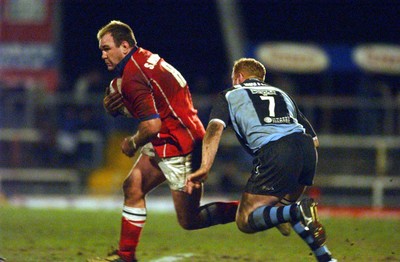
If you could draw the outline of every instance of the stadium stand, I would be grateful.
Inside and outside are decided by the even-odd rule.
[[[87,190],[89,194],[103,194],[101,195],[114,194],[121,192],[122,183],[124,179],[127,175],[132,166],[135,161],[137,156],[133,158],[129,158],[121,154],[120,144],[124,137],[128,136],[130,133],[119,132],[111,133],[106,144],[105,149],[105,155],[104,164],[91,172],[88,178],[87,186]]]

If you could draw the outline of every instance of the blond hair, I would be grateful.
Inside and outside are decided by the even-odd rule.
[[[232,71],[232,77],[236,77],[239,73],[242,73],[245,78],[249,78],[251,77],[256,78],[262,81],[264,81],[266,73],[266,70],[263,64],[255,59],[251,58],[242,58],[240,59],[235,61],[234,64]]]
[[[117,47],[120,46],[123,41],[124,41],[128,42],[131,47],[136,46],[137,42],[133,32],[130,26],[120,21],[114,20],[113,20],[104,26],[98,31],[97,35],[97,39],[100,40],[105,34],[110,33],[113,38],[115,43]]]

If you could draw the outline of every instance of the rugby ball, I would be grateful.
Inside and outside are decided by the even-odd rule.
[[[121,88],[122,78],[114,78],[110,83],[109,87],[110,93],[114,93],[117,92],[122,95]],[[131,113],[129,111],[124,104],[119,110],[119,112],[123,115],[127,117],[132,117]]]

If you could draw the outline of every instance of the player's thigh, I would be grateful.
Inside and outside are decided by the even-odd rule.
[[[195,189],[190,195],[186,192],[178,190],[171,190],[175,209],[178,217],[178,221],[183,222],[195,220],[199,212],[200,202],[202,194],[203,188]]]
[[[152,158],[146,155],[141,154],[127,177],[124,182],[124,193],[134,194],[135,192],[139,194],[146,194],[166,180],[162,172],[156,163],[152,159]]]

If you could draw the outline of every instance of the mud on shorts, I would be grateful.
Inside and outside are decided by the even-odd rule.
[[[152,157],[156,162],[166,178],[168,184],[171,190],[183,191],[186,185],[186,181],[187,175],[191,173],[193,168],[192,159],[192,153],[182,156],[171,157],[167,158],[160,158],[155,151],[151,143],[148,143],[142,147],[141,152],[143,154]]]
[[[268,195],[284,195],[293,191],[300,185],[312,185],[316,170],[317,160],[317,156],[312,137],[306,134],[300,133],[295,133],[264,145],[257,153],[253,161],[253,169],[251,175],[246,184],[245,192],[253,194]]]

